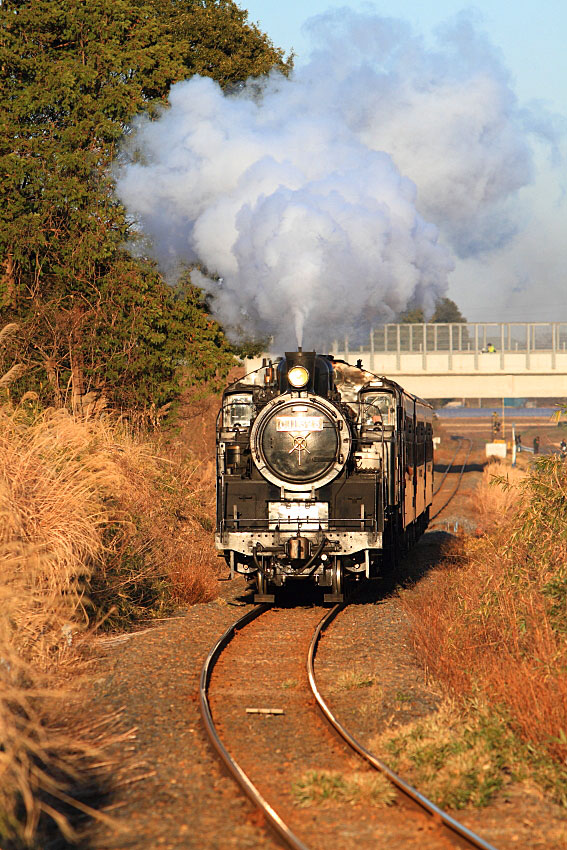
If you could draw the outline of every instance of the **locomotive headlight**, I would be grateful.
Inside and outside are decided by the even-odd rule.
[[[302,366],[294,366],[288,373],[288,380],[291,386],[295,388],[300,388],[306,385],[309,380],[309,371]]]

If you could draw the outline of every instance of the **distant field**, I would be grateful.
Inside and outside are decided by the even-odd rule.
[[[442,439],[444,435],[458,434],[474,438],[476,446],[492,439],[492,415],[494,411],[499,415],[502,428],[500,436],[508,441],[512,440],[512,426],[515,426],[515,433],[520,434],[523,446],[531,447],[534,436],[540,437],[540,453],[545,454],[553,453],[559,450],[559,443],[563,438],[567,439],[567,422],[563,421],[558,425],[552,417],[557,411],[557,407],[527,408],[505,408],[503,418],[501,406],[479,408],[444,408],[436,411]]]
[[[491,419],[493,412],[497,412],[500,417],[502,416],[502,408],[498,406],[493,407],[475,408],[459,407],[461,408],[442,408],[435,411],[441,420],[448,420],[452,419],[465,420],[474,420]],[[557,413],[557,407],[525,408],[518,408],[506,407],[504,410],[504,419],[511,421],[529,421],[532,425],[535,420],[542,421],[546,424],[555,425],[556,423],[552,422],[552,416]]]

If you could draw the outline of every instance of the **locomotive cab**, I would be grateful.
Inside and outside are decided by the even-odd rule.
[[[392,429],[395,427],[396,401],[394,396],[391,391],[386,391],[380,385],[376,386],[372,385],[369,387],[365,387],[360,393],[360,423],[362,428],[372,430],[377,429],[383,431],[386,429]]]
[[[360,391],[359,398],[360,445],[356,457],[356,462],[359,469],[374,469],[381,470],[384,489],[384,506],[386,523],[391,518],[392,508],[396,503],[398,496],[398,479],[397,468],[399,435],[397,427],[400,391],[395,385],[386,385],[381,379],[367,383]]]
[[[381,383],[374,382],[362,388],[359,395],[359,420],[360,438],[358,450],[355,455],[355,459],[358,469],[387,469],[388,465],[386,444],[394,439],[396,420],[396,398],[393,392],[384,388]]]
[[[236,430],[249,428],[254,416],[254,409],[253,396],[252,392],[245,392],[237,391],[232,393],[228,393],[223,400],[222,413],[222,424],[224,430]]]

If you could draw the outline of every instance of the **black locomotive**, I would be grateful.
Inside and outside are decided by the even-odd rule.
[[[432,407],[392,381],[333,358],[299,350],[275,362],[263,361],[262,367],[226,388],[217,422],[217,548],[223,553],[231,568],[256,580],[256,601],[274,601],[272,588],[293,580],[310,580],[328,589],[325,601],[342,601],[345,581],[350,577],[376,577],[393,565],[402,550],[415,541],[428,524],[433,487]]]

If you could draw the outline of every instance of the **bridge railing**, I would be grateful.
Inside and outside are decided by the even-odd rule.
[[[517,373],[528,371],[546,372],[560,369],[567,370],[567,323],[544,323],[492,322],[488,323],[460,323],[386,324],[358,334],[356,338],[350,337],[335,339],[327,349],[337,357],[352,361],[362,359],[371,369],[380,368],[399,373],[411,371],[469,371],[491,373],[495,371]]]
[[[353,351],[383,353],[488,352],[506,352],[567,351],[567,323],[519,323],[513,322],[495,323],[443,323],[387,324],[373,328],[366,336],[338,338],[333,341],[333,350],[345,352]]]

